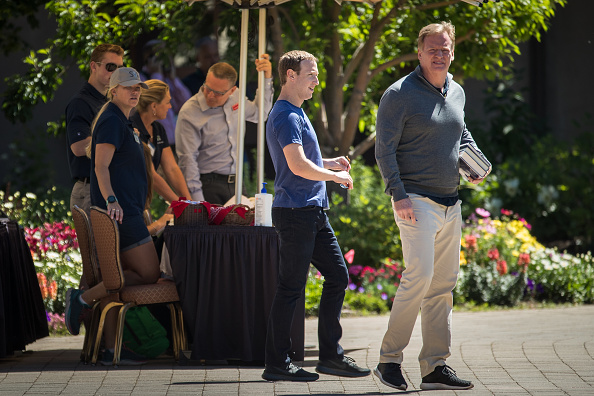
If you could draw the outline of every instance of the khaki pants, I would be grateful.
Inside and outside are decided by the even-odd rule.
[[[403,349],[408,345],[420,308],[423,345],[419,355],[419,359],[422,377],[430,374],[436,366],[444,365],[446,359],[451,353],[451,315],[453,303],[452,292],[456,284],[459,267],[461,232],[461,201],[450,207],[440,205],[429,199],[415,194],[409,194],[413,204],[414,213],[418,220],[416,224],[401,219],[394,213],[396,222],[400,230],[404,260],[406,268],[402,275],[401,282],[396,294],[390,316],[388,328],[381,345],[380,363],[403,363]]]
[[[82,181],[77,181],[74,185],[71,193],[70,202],[70,210],[72,211],[75,204],[82,209],[90,216],[91,199],[90,192],[90,184]]]

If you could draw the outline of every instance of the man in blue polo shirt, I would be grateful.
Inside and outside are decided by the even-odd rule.
[[[90,62],[90,75],[88,81],[78,93],[71,99],[66,108],[66,124],[68,148],[67,153],[71,176],[75,182],[71,195],[70,204],[71,211],[75,204],[89,214],[91,205],[90,192],[91,161],[86,154],[86,148],[89,144],[91,139],[91,125],[97,113],[106,102],[106,95],[109,85],[111,74],[118,68],[123,67],[123,61],[124,51],[120,46],[111,44],[101,44],[92,51]]]
[[[319,311],[319,360],[315,371],[326,374],[353,377],[370,375],[370,369],[358,367],[352,359],[344,356],[344,351],[338,342],[343,334],[339,320],[348,280],[348,272],[338,243],[325,211],[329,207],[325,181],[333,181],[349,189],[353,189],[353,181],[348,172],[350,168],[349,161],[344,157],[326,159],[322,158],[316,134],[312,125],[301,107],[304,101],[311,98],[318,79],[317,59],[305,51],[292,51],[281,56],[278,66],[281,84],[281,93],[269,116],[266,128],[266,138],[275,169],[275,197],[271,216],[280,240],[279,280],[268,323],[265,358],[265,369],[262,375],[265,380],[314,381],[319,378],[318,374],[306,371],[292,363],[288,354],[291,347],[290,330],[297,300],[305,288],[310,262],[325,276]]]

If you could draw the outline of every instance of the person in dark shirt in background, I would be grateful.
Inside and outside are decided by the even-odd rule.
[[[182,81],[190,91],[192,95],[196,95],[204,83],[209,69],[211,66],[220,61],[220,59],[217,42],[209,37],[203,37],[196,44],[197,51],[196,58],[198,66],[197,70],[182,79]]]
[[[149,89],[143,89],[137,106],[130,118],[134,126],[138,130],[141,140],[149,146],[154,168],[152,173],[154,190],[167,201],[171,202],[181,197],[191,198],[183,175],[176,162],[164,127],[161,123],[171,111],[171,97],[168,84],[160,80],[152,79],[145,81]],[[167,182],[156,172],[162,167]]]
[[[90,75],[88,80],[80,91],[71,99],[66,108],[67,154],[71,176],[75,183],[72,190],[70,202],[70,210],[75,204],[89,214],[91,205],[90,192],[91,161],[86,154],[86,148],[89,144],[91,139],[91,125],[97,113],[106,102],[106,95],[112,73],[117,69],[124,66],[123,61],[124,51],[120,46],[112,44],[101,44],[94,49],[90,58]]]

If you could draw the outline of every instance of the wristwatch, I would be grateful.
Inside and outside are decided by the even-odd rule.
[[[115,196],[111,195],[112,196],[108,196],[106,200],[106,206],[111,203],[113,203],[118,202],[117,198]]]

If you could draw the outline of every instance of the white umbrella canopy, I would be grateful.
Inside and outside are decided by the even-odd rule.
[[[240,39],[241,40],[240,55],[239,81],[240,99],[238,111],[239,123],[237,141],[237,153],[235,198],[237,203],[241,202],[243,179],[244,142],[245,130],[245,108],[246,86],[247,60],[247,39],[248,35],[249,9],[259,9],[259,46],[258,53],[262,54],[266,52],[266,12],[265,8],[281,4],[292,0],[214,0],[225,3],[242,10],[242,19]],[[258,186],[261,186],[264,180],[265,127],[264,102],[264,95],[260,95],[260,101],[258,105],[259,111],[258,131],[257,136],[257,176]],[[264,72],[258,72],[258,86],[259,92],[264,92]],[[371,5],[379,2],[383,0],[347,0],[352,1],[363,2]],[[209,0],[182,0],[190,5],[198,1],[211,1]],[[342,4],[343,0],[335,0],[338,4]]]

